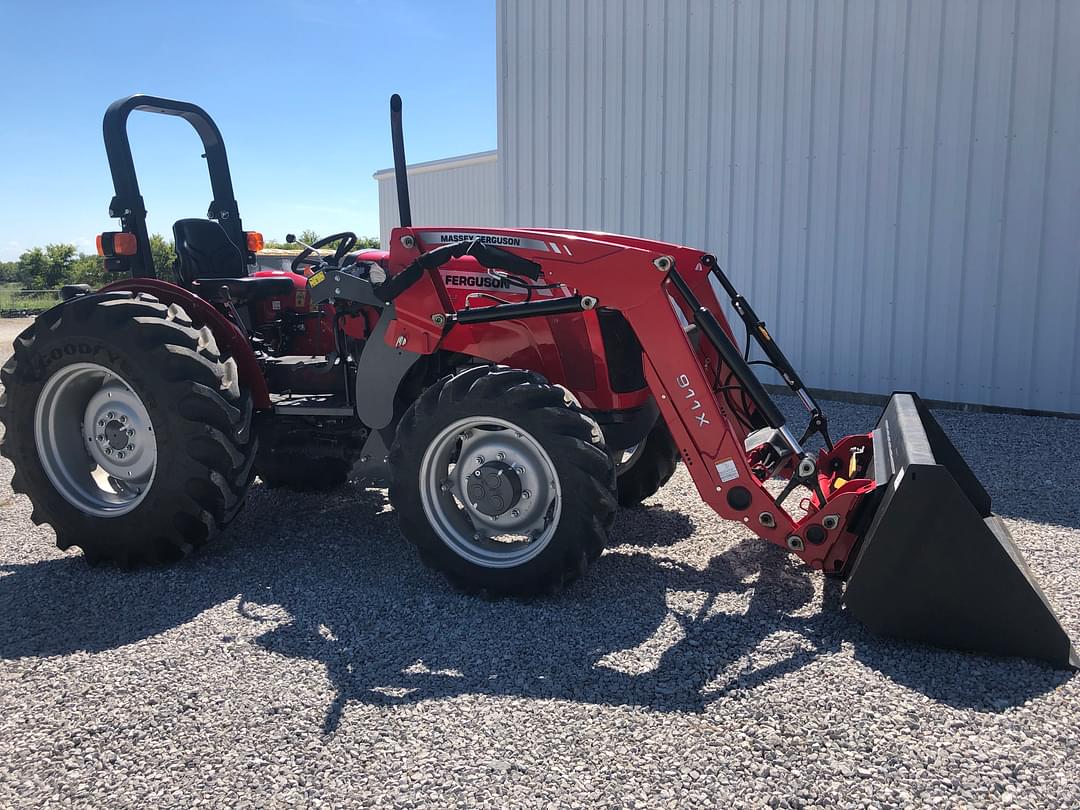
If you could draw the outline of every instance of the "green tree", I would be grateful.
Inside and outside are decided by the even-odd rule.
[[[270,249],[278,249],[289,250],[302,249],[300,245],[296,243],[287,243],[283,241],[270,240],[265,243],[265,248]],[[366,237],[360,236],[354,249],[366,249],[379,247],[379,239],[376,237]],[[303,231],[299,234],[299,239],[308,244],[316,242],[320,237],[318,233],[312,230],[308,229]],[[329,247],[335,247],[332,243]]]
[[[80,253],[78,257],[73,261],[71,283],[87,284],[94,289],[104,285],[109,280],[104,269],[104,260],[95,254],[88,254]]]
[[[173,264],[176,258],[173,242],[166,239],[161,234],[152,234],[150,240],[151,252],[155,269],[160,278],[171,278]]]
[[[75,246],[67,243],[58,244],[48,244],[45,249],[45,253],[47,261],[47,268],[42,289],[55,289],[71,281],[74,261],[78,254]]]
[[[44,250],[38,246],[21,254],[16,264],[16,272],[17,280],[23,288],[32,289],[38,289],[43,288],[48,266],[48,261]]]
[[[16,277],[25,289],[54,289],[71,282],[78,254],[74,245],[66,243],[47,244],[44,249],[37,247],[23,253],[16,264]]]
[[[12,283],[18,281],[18,267],[17,262],[0,262],[0,283]]]

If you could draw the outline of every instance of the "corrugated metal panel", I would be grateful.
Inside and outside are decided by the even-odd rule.
[[[497,157],[493,152],[410,166],[408,172],[413,222],[418,225],[474,226],[500,224],[501,219],[498,200]],[[378,172],[380,239],[383,247],[388,247],[391,229],[399,224],[396,187],[392,170]]]
[[[872,393],[915,388],[930,398],[1080,413],[1080,51],[1080,2],[997,0],[760,0],[500,0],[499,4],[499,181],[504,222],[603,229],[699,245],[715,252],[816,387]]]

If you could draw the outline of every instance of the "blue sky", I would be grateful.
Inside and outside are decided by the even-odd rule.
[[[378,236],[377,188],[372,173],[392,165],[387,102],[392,91],[403,94],[409,163],[496,148],[495,0],[392,0],[217,2],[0,0],[0,261],[15,258],[23,249],[48,242],[72,242],[91,253],[94,235],[115,225],[106,212],[112,189],[101,136],[101,117],[111,100],[140,92],[194,101],[217,120],[229,152],[237,198],[245,226],[274,238],[309,227],[323,234],[347,229]],[[210,193],[196,134],[183,121],[169,117],[135,113],[129,129],[151,230],[169,235],[176,218],[205,215]]]

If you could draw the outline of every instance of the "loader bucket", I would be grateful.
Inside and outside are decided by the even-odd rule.
[[[1056,667],[1078,669],[1080,663],[1068,637],[1000,518],[992,514],[989,496],[923,402],[916,394],[894,393],[883,412],[873,433],[873,467],[879,500],[847,575],[845,602],[855,617],[876,633],[944,647],[995,655],[1026,657],[1046,661]]]

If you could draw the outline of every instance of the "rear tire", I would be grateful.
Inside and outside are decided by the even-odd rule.
[[[649,433],[626,461],[616,465],[619,504],[624,507],[632,507],[656,493],[674,474],[680,455],[665,423],[659,418]]]
[[[445,378],[426,390],[402,417],[390,455],[391,482],[390,497],[405,537],[417,547],[425,563],[443,572],[458,589],[494,596],[551,594],[581,575],[602,552],[617,509],[614,467],[596,423],[577,407],[566,402],[563,392],[533,372],[501,367],[477,366]]]
[[[33,522],[54,527],[58,548],[81,547],[88,561],[110,560],[124,565],[173,561],[206,544],[230,523],[242,506],[250,482],[257,443],[251,428],[251,398],[239,390],[235,361],[222,357],[210,329],[195,329],[181,306],[166,306],[146,294],[117,292],[82,296],[46,312],[15,340],[14,354],[1,371],[0,420],[5,426],[0,452],[14,463],[13,490],[31,498]],[[132,447],[123,447],[118,415],[108,431],[115,441],[86,428],[106,420],[93,421],[94,401],[120,393],[123,406],[142,415],[145,425],[132,416],[142,435],[131,437]],[[127,486],[118,457],[121,451],[152,454],[153,468],[138,486]],[[113,466],[91,453],[96,439],[100,453],[110,448]],[[77,418],[84,398],[88,422]],[[78,386],[63,382],[75,378]]]

